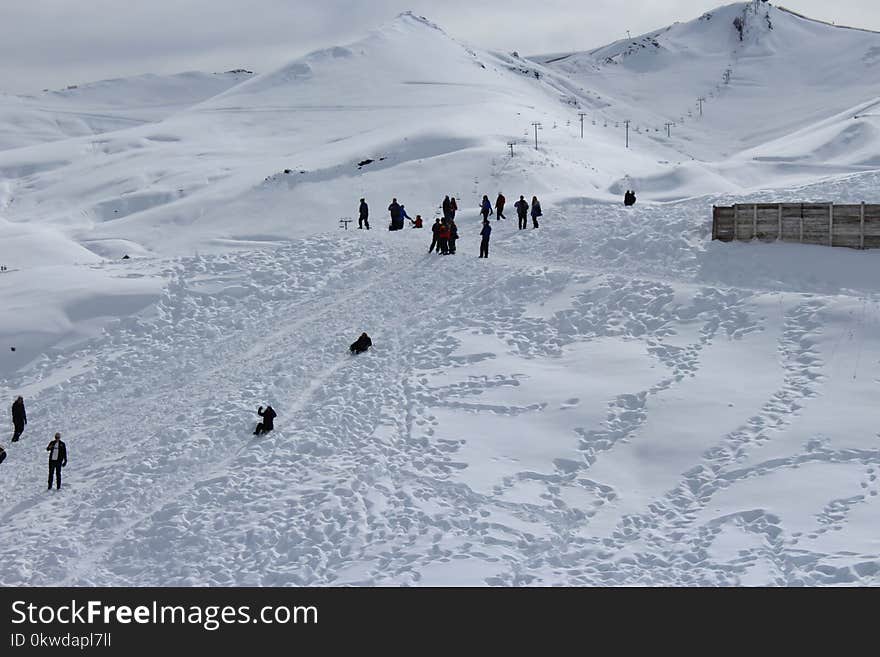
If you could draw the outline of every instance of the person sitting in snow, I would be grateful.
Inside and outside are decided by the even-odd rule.
[[[268,433],[274,429],[274,420],[277,415],[271,405],[267,405],[265,409],[261,406],[259,407],[257,413],[264,419],[256,427],[253,435],[259,435],[263,433]]]
[[[412,228],[422,228],[423,226],[423,221],[420,215],[418,214],[417,214],[415,219],[411,220],[412,226]]]
[[[372,346],[372,342],[369,336],[364,332],[355,342],[350,345],[350,352],[354,354],[358,354],[362,353],[366,351]]]

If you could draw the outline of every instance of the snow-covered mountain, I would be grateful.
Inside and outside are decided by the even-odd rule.
[[[24,394],[31,423],[0,468],[0,584],[793,584],[880,583],[878,439],[874,408],[880,377],[878,253],[787,244],[719,244],[709,241],[710,206],[741,201],[874,201],[880,174],[876,85],[880,34],[819,23],[763,2],[725,6],[694,20],[587,52],[528,57],[471,48],[425,18],[406,13],[351,44],[326,48],[266,73],[190,74],[108,81],[28,98],[0,96],[0,262],[11,270],[0,274],[0,399]],[[393,196],[431,224],[446,193],[459,199],[459,253],[449,258],[426,254],[428,230],[388,233],[385,209]],[[71,454],[61,494],[43,492],[45,441],[60,430]],[[479,200],[507,195],[507,221],[494,221],[490,260],[476,259]],[[545,210],[540,229],[516,230],[512,202],[538,195]],[[251,437],[256,407],[268,401],[279,413],[275,433]],[[370,202],[372,231],[340,230],[339,217],[354,217],[361,196]],[[376,347],[354,359],[345,347],[365,329]],[[625,210],[619,203],[624,189],[636,189],[640,203]]]

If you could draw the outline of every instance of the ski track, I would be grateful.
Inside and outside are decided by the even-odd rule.
[[[848,517],[863,504],[877,505],[880,450],[833,447],[815,439],[790,456],[760,459],[762,449],[790,428],[804,408],[822,394],[826,365],[814,342],[836,297],[789,292],[781,297],[782,326],[768,324],[753,305],[761,291],[708,284],[701,279],[708,255],[692,245],[705,238],[688,215],[705,203],[671,205],[652,226],[643,211],[572,203],[549,211],[540,230],[515,231],[509,218],[494,234],[490,261],[477,261],[469,240],[460,240],[459,256],[442,258],[396,243],[381,231],[306,238],[275,249],[185,258],[165,264],[168,287],[153,313],[119,322],[85,347],[46,356],[4,389],[48,379],[60,369],[86,363],[87,371],[39,393],[28,405],[40,410],[10,455],[22,463],[4,479],[0,584],[11,585],[298,585],[460,583],[500,585],[743,584],[758,567],[766,584],[880,583],[880,554],[833,554],[807,548],[776,513],[757,507],[705,519],[706,506],[729,487],[810,464],[857,466],[863,493],[830,499],[816,514],[812,539],[846,527]],[[570,425],[570,443],[580,459],[557,457],[551,470],[522,469],[481,491],[461,481],[459,474],[478,465],[464,461],[459,452],[480,435],[444,436],[441,414],[524,419],[550,411],[547,398],[521,403],[491,401],[490,393],[520,386],[522,375],[499,366],[492,376],[471,371],[494,366],[493,352],[460,354],[461,333],[490,337],[523,362],[558,359],[567,348],[605,339],[638,343],[657,365],[653,385],[609,395],[604,421],[594,426]],[[734,431],[707,436],[702,456],[638,513],[620,515],[610,532],[592,529],[595,517],[614,510],[624,492],[591,476],[591,467],[628,444],[652,442],[644,430],[655,402],[701,371],[701,361],[717,344],[777,330],[776,342],[782,385]],[[45,444],[58,427],[72,452],[63,491],[45,492]],[[712,557],[712,548],[731,527],[759,541],[730,561]],[[255,407],[269,400],[279,413],[275,432],[254,438]],[[531,315],[526,306],[568,294],[566,306],[543,317]],[[375,349],[351,358],[345,347],[364,329],[374,337]],[[687,344],[667,342],[684,329],[695,338]],[[525,502],[510,499],[522,490],[538,490]],[[438,298],[437,277],[448,284]],[[562,408],[579,405],[575,394]]]

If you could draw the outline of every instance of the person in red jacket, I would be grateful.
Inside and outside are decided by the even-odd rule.
[[[451,235],[449,226],[446,222],[442,222],[438,231],[438,245],[440,249],[440,253],[443,255],[449,255],[449,240]]]

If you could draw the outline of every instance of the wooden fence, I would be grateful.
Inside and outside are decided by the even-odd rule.
[[[880,248],[880,205],[876,204],[784,203],[780,204],[739,204],[732,206],[713,206],[713,218],[712,239],[724,241],[749,241],[755,239],[763,241],[780,241],[862,249]]]

